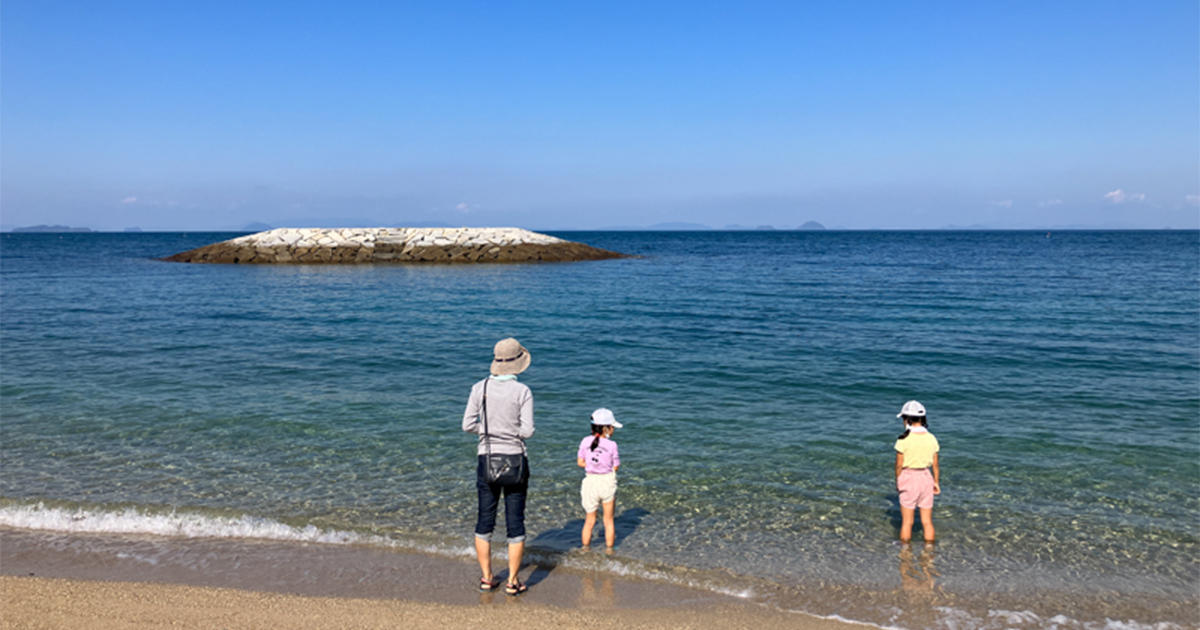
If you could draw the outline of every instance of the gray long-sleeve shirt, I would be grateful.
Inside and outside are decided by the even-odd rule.
[[[484,423],[481,415],[484,386],[487,382],[487,426],[490,436],[491,452],[502,454],[525,454],[525,440],[534,434],[533,403],[532,393],[528,387],[514,379],[499,380],[489,377],[475,383],[472,387],[463,417],[462,426],[463,431],[479,434],[478,455],[487,453],[484,441]]]

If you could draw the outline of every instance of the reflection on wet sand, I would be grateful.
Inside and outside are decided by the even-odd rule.
[[[936,546],[928,542],[919,554],[915,554],[911,544],[901,544],[899,555],[900,590],[904,601],[916,607],[930,607],[936,604],[942,590],[937,580],[940,576],[935,567],[936,557]]]
[[[597,608],[613,608],[616,602],[612,576],[601,574],[584,576],[581,581],[581,589],[577,607],[584,609]]]

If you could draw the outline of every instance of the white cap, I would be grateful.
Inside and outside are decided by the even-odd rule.
[[[594,411],[591,416],[591,423],[596,425],[605,426],[610,425],[616,428],[622,428],[623,426],[620,422],[616,421],[615,417],[612,411],[606,408],[599,408]]]
[[[922,404],[915,400],[911,400],[903,404],[901,412],[897,416],[898,418],[903,416],[924,417],[926,414],[926,410]]]

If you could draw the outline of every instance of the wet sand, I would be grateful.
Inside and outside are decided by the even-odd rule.
[[[478,569],[472,558],[455,558],[367,547],[205,539],[175,539],[145,536],[92,536],[0,529],[0,627],[7,628],[216,628],[478,628],[482,627],[563,628],[790,628],[832,630],[863,626],[772,610],[743,600],[698,589],[535,564],[521,571],[531,590],[519,597],[475,591]]]

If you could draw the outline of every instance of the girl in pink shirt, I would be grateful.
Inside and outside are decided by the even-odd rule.
[[[615,543],[614,513],[615,509],[616,472],[620,465],[619,451],[616,442],[610,439],[615,429],[623,426],[606,407],[594,411],[591,417],[591,434],[582,440],[577,451],[577,465],[585,469],[586,475],[581,485],[581,499],[586,515],[582,531],[582,544],[585,548],[590,545],[598,507],[603,509],[603,515],[606,546],[611,549]]]

